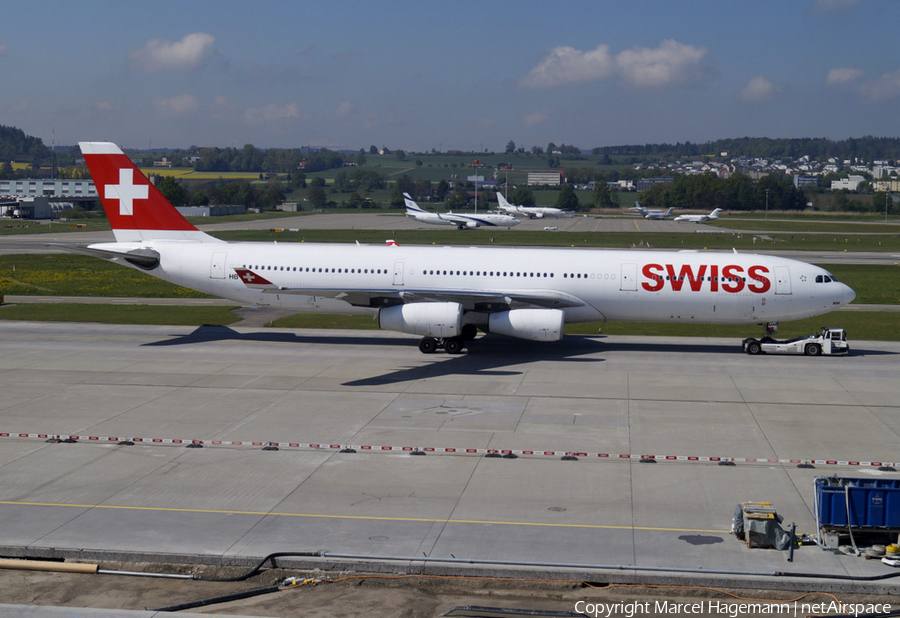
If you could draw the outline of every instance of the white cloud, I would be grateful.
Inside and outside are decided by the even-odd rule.
[[[522,119],[523,125],[527,127],[531,127],[545,121],[550,117],[550,110],[545,108],[530,114],[526,114]]]
[[[876,80],[865,82],[860,85],[860,93],[864,101],[868,103],[877,103],[882,101],[900,96],[900,70],[895,71],[884,74]]]
[[[346,101],[341,103],[338,107],[335,112],[335,116],[338,118],[345,118],[353,112],[354,108],[353,104]]]
[[[167,99],[159,99],[155,101],[157,108],[164,112],[175,115],[181,115],[192,112],[198,109],[199,105],[198,100],[193,95],[185,94]]]
[[[828,86],[849,88],[857,94],[863,103],[878,103],[883,101],[900,97],[900,69],[885,73],[876,79],[864,79],[864,73],[861,69],[851,68],[839,68],[830,70],[825,81]]]
[[[99,111],[104,112],[118,111],[118,106],[114,106],[113,104],[108,101],[99,101],[95,103],[95,109]]]
[[[782,89],[765,78],[761,76],[756,76],[750,80],[746,86],[740,90],[738,97],[740,101],[748,103],[767,101],[775,98],[781,94]]]
[[[657,49],[635,48],[621,52],[616,58],[616,63],[622,77],[626,81],[637,87],[658,87],[699,81],[705,74],[704,63],[708,55],[707,48],[683,44],[668,38],[662,42]]]
[[[8,50],[8,46],[5,44],[0,44],[0,55],[2,55],[6,54]]]
[[[149,40],[143,47],[131,50],[129,56],[133,63],[142,70],[149,73],[165,70],[186,70],[196,68],[212,51],[212,47],[215,39],[212,35],[201,32],[187,34],[179,41],[175,42],[157,38]]]
[[[603,79],[612,74],[614,66],[607,45],[601,44],[594,50],[585,52],[566,46],[557,47],[552,50],[547,57],[537,65],[523,78],[519,82],[519,86],[527,88],[548,88],[564,84],[579,83]]]
[[[637,87],[658,87],[699,81],[705,77],[707,70],[708,52],[706,48],[683,44],[671,39],[666,39],[655,49],[635,47],[612,56],[607,45],[601,44],[591,51],[585,52],[566,46],[556,47],[522,79],[517,84],[524,88],[548,88],[562,85],[598,81],[618,74],[625,82]]]
[[[837,68],[829,71],[827,75],[826,82],[828,86],[840,86],[849,84],[858,81],[863,75],[863,70],[856,68]]]
[[[300,117],[300,113],[297,105],[292,103],[281,107],[274,104],[269,104],[260,108],[253,108],[247,109],[244,115],[245,120],[252,123],[276,122],[276,121],[296,119]]]

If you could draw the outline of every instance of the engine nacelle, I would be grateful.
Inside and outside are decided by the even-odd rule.
[[[383,329],[428,337],[444,338],[455,337],[460,334],[463,311],[461,305],[457,303],[422,302],[409,304],[397,305],[380,309],[378,316],[379,327]]]
[[[539,212],[534,214],[534,218],[537,219],[541,219],[545,216],[543,212]]]
[[[470,229],[474,229],[479,227],[479,226],[478,222],[471,220],[470,220],[466,223],[466,227]]]
[[[557,309],[516,309],[508,311],[490,314],[488,324],[489,332],[535,341],[557,341],[563,338],[564,332],[564,311]]]

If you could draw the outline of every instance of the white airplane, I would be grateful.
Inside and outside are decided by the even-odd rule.
[[[642,206],[636,200],[634,210],[640,215],[648,219],[665,219],[675,210],[674,206],[665,211],[658,209],[649,209]]]
[[[710,213],[705,215],[703,214],[688,214],[680,215],[673,220],[676,222],[685,222],[702,223],[711,220],[719,219],[719,214],[724,209],[716,208]]]
[[[552,217],[557,218],[564,215],[564,211],[562,209],[550,207],[532,207],[510,204],[504,196],[498,192],[497,197],[500,210],[511,215],[524,215],[531,219],[538,219],[546,217]]]
[[[441,347],[449,354],[460,353],[479,327],[489,332],[535,341],[561,340],[565,323],[614,320],[734,324],[754,324],[814,317],[853,301],[856,293],[820,267],[782,257],[720,252],[418,246],[294,243],[229,243],[208,235],[187,222],[114,143],[85,141],[80,146],[115,236],[115,241],[70,248],[117,262],[167,281],[248,305],[267,305],[307,312],[376,314],[381,328],[422,336],[418,348],[427,354]]]
[[[675,209],[675,207],[671,207],[664,212],[662,211],[652,210],[644,214],[644,218],[649,219],[660,220],[668,218],[672,213]]]
[[[407,216],[424,223],[440,225],[454,225],[459,229],[472,229],[480,227],[506,227],[510,228],[521,223],[517,218],[505,214],[487,213],[470,215],[456,214],[451,212],[445,213],[436,213],[422,210],[408,193],[403,193],[407,214]]]

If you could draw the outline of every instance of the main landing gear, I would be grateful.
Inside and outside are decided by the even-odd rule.
[[[464,343],[461,337],[442,338],[424,337],[419,343],[419,348],[422,353],[428,354],[433,353],[439,349],[443,348],[448,354],[458,354],[462,352],[464,347]]]
[[[449,354],[458,354],[462,353],[466,342],[475,339],[477,332],[476,327],[470,323],[462,326],[461,336],[445,338],[425,337],[419,342],[419,348],[422,353],[429,354],[436,352],[438,349],[442,349]]]

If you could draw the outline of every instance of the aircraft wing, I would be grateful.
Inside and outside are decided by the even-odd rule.
[[[354,306],[369,307],[379,307],[400,304],[423,302],[455,302],[460,304],[467,310],[491,312],[523,307],[552,308],[561,308],[583,306],[585,302],[573,296],[556,291],[534,292],[477,292],[401,289],[328,289],[259,287],[265,293],[290,294],[312,296],[342,300]]]
[[[574,296],[553,290],[539,291],[473,291],[395,288],[324,289],[293,287],[278,287],[261,278],[262,280],[247,281],[244,273],[242,278],[247,286],[271,294],[286,294],[312,296],[342,300],[354,306],[377,308],[399,304],[423,302],[457,302],[467,310],[490,312],[527,307],[536,308],[563,308],[584,306],[585,302]]]

